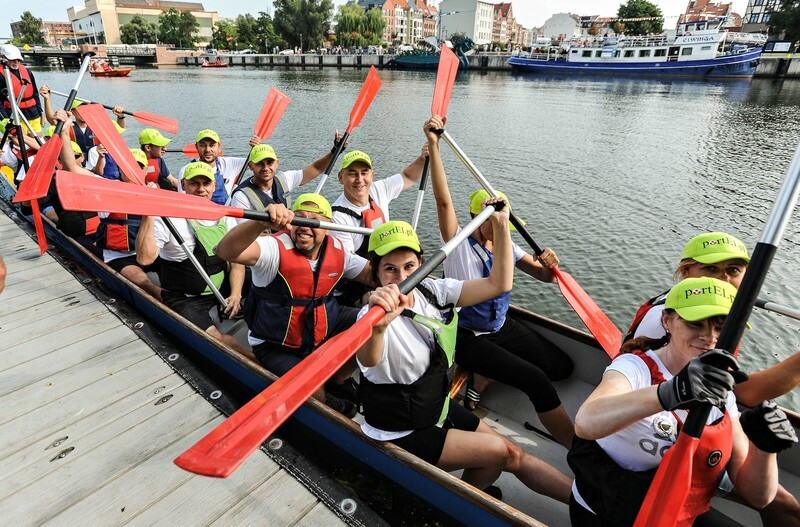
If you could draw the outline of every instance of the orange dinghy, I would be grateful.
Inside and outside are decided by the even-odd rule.
[[[103,70],[93,71],[89,71],[90,74],[95,77],[127,77],[130,73],[132,69],[130,68],[118,68],[120,69]]]

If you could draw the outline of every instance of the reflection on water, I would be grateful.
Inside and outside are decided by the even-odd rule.
[[[772,79],[700,81],[541,76],[489,72],[460,74],[450,103],[448,131],[487,178],[511,197],[515,211],[525,218],[536,241],[557,251],[565,267],[620,327],[626,328],[640,302],[670,287],[672,272],[686,239],[704,230],[725,230],[741,238],[753,250],[800,137],[800,81]],[[367,69],[264,69],[236,68],[213,70],[197,68],[136,69],[129,79],[85,79],[81,92],[86,98],[180,118],[181,129],[173,145],[191,143],[198,129],[218,129],[228,155],[243,154],[256,117],[270,86],[284,91],[293,100],[270,141],[277,150],[283,169],[299,168],[322,156],[331,147],[334,130],[347,128],[350,111]],[[351,146],[372,154],[378,178],[401,171],[419,152],[424,142],[421,125],[429,113],[434,77],[430,72],[380,71],[384,86],[352,138]],[[743,360],[746,369],[759,369],[800,349],[800,322],[757,310],[745,338]],[[800,267],[800,228],[795,220],[789,227],[760,297],[795,307],[800,304],[796,294]],[[516,303],[581,328],[581,324],[553,285],[543,285],[519,276],[514,293]],[[462,218],[467,219],[467,196],[477,185],[444,146],[451,190]],[[428,192],[421,218],[423,243],[430,249],[438,242],[432,196]],[[74,72],[37,70],[38,81],[67,92],[74,81]],[[392,217],[409,219],[416,194],[409,191],[392,205]],[[174,172],[187,160],[178,153],[166,158]],[[333,177],[323,192],[332,199],[338,194],[339,185]],[[141,125],[133,121],[125,136],[132,146]]]

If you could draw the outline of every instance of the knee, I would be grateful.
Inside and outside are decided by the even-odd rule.
[[[505,447],[505,451],[503,457],[503,470],[514,473],[521,467],[523,458],[527,455],[522,448],[508,440],[504,439]]]
[[[567,356],[563,360],[553,365],[551,371],[547,372],[551,381],[560,381],[568,379],[572,374],[574,370],[574,364]]]

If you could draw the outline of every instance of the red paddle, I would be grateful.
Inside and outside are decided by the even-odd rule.
[[[178,120],[142,111],[136,112],[122,111],[123,114],[132,116],[139,122],[147,126],[155,127],[173,134],[178,132],[179,123]],[[75,99],[87,104],[101,104],[105,109],[112,110],[112,106],[94,102],[79,98]],[[66,94],[51,89],[51,93],[66,97]]]
[[[375,67],[372,65],[351,111],[349,124],[345,132],[341,137],[324,172],[321,176],[315,191],[320,194],[326,180],[343,149],[352,130],[358,126],[375,97],[382,84],[381,80]]]
[[[386,311],[375,305],[366,314],[347,330],[322,345],[194,445],[174,460],[177,465],[193,473],[216,477],[227,477],[298,408],[322,386],[371,336],[373,327],[384,317]],[[399,286],[401,293],[407,294],[440,264],[444,259],[494,212],[494,206],[488,206],[460,232],[436,252]]]
[[[182,148],[181,152],[188,157],[193,158],[199,158],[199,153],[197,149],[196,144],[187,144]]]
[[[142,186],[146,185],[144,169],[141,168],[102,105],[98,104],[81,105],[80,114],[97,137],[102,145],[108,150],[124,176],[131,182]],[[99,208],[95,210],[106,210]]]
[[[437,72],[435,90],[431,110],[431,115],[438,115],[445,119],[455,79],[459,65],[459,60],[449,47],[442,45],[440,55],[439,64]]]

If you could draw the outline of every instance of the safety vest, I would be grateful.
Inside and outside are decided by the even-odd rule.
[[[106,179],[117,180],[121,179],[119,167],[111,155],[107,153],[105,156],[105,163],[103,172],[102,177]]]
[[[207,226],[196,220],[186,220],[196,239],[193,254],[201,266],[205,270],[215,287],[219,289],[224,279],[227,263],[216,255],[213,250],[228,231],[226,219],[222,218],[217,223]],[[161,268],[160,279],[163,288],[169,291],[193,295],[211,295],[212,291],[188,257],[179,262],[171,261],[161,258]]]
[[[251,177],[241,184],[233,191],[232,196],[239,192],[243,192],[247,198],[253,210],[264,211],[269,204],[281,204],[286,205],[287,201],[284,195],[284,191],[278,178],[273,178],[273,183],[269,193],[254,183]]]
[[[369,208],[361,212],[357,212],[349,208],[339,205],[332,206],[332,211],[337,212],[341,212],[350,216],[360,221],[365,228],[374,228],[386,222],[385,215],[381,209],[370,196],[368,199]],[[368,241],[365,236],[360,247],[356,248],[355,253],[358,255],[366,258],[368,250]]]
[[[148,165],[145,169],[145,183],[154,183],[158,184],[160,175],[160,158],[149,158],[148,161]]]
[[[648,300],[638,309],[630,326],[623,340],[623,343],[634,338],[634,336],[646,314],[655,306],[660,305],[664,305],[666,301],[668,290],[655,297]]]
[[[100,218],[96,212],[87,212],[65,211],[58,197],[56,185],[56,175],[51,182],[46,199],[53,208],[58,216],[57,228],[67,235],[74,237],[95,235],[100,227]]]
[[[343,276],[345,261],[344,248],[339,240],[330,236],[325,236],[320,252],[316,271],[312,271],[307,258],[295,248],[288,232],[274,234],[279,251],[279,269],[273,281],[265,287],[252,286],[246,303],[244,316],[253,337],[296,351],[304,356],[320,345],[336,322],[339,314],[339,305],[333,294],[334,287]]]
[[[633,524],[658,468],[638,472],[624,469],[617,464],[596,441],[586,440],[576,436],[567,459],[575,475],[575,483],[582,498],[601,519],[609,525],[629,526]],[[718,483],[730,458],[733,446],[733,436],[730,416],[727,411],[715,424],[705,426],[692,462],[692,479],[687,497],[677,516],[677,526],[688,527],[692,525],[696,517],[710,509],[710,500],[715,495]],[[665,380],[655,361],[644,352],[637,350],[633,352],[644,361],[650,372],[652,385],[658,385]],[[668,462],[672,451],[670,447],[660,463]],[[679,429],[683,423],[677,417]]]
[[[415,289],[441,311],[447,311],[444,322],[418,314],[409,309],[403,311],[402,316],[409,318],[414,322],[432,331],[435,343],[430,352],[430,363],[428,369],[417,380],[410,384],[378,384],[370,382],[362,373],[359,388],[359,397],[363,406],[363,414],[367,423],[379,429],[389,431],[418,430],[433,426],[445,420],[449,410],[449,392],[454,370],[454,357],[459,315],[452,304],[441,306],[431,291],[420,283]]]
[[[20,109],[27,109],[37,106],[37,95],[34,90],[34,84],[29,71],[24,65],[20,64],[17,71],[19,75],[15,74],[14,70],[10,68],[11,74],[10,76],[12,84],[13,92],[18,98],[20,93],[24,93],[23,97],[18,105]],[[13,107],[7,97],[3,101],[3,106],[7,111]],[[6,66],[0,64],[0,76],[4,76]]]
[[[510,304],[511,292],[506,292],[494,298],[475,305],[461,308],[460,313],[460,326],[477,331],[498,332],[505,322],[506,317]],[[493,263],[493,253],[484,247],[480,243],[470,236],[468,240],[472,249],[480,259],[482,263],[482,274],[484,278],[489,277]]]
[[[91,148],[95,145],[95,133],[87,126],[85,130],[81,130],[77,123],[73,123],[70,135],[79,146],[84,154],[86,155]]]
[[[141,224],[141,216],[128,215],[119,213],[111,213],[106,217],[100,219],[100,227],[98,230],[98,238],[96,245],[101,248],[123,252],[130,252],[135,250],[135,242],[137,234]]]

